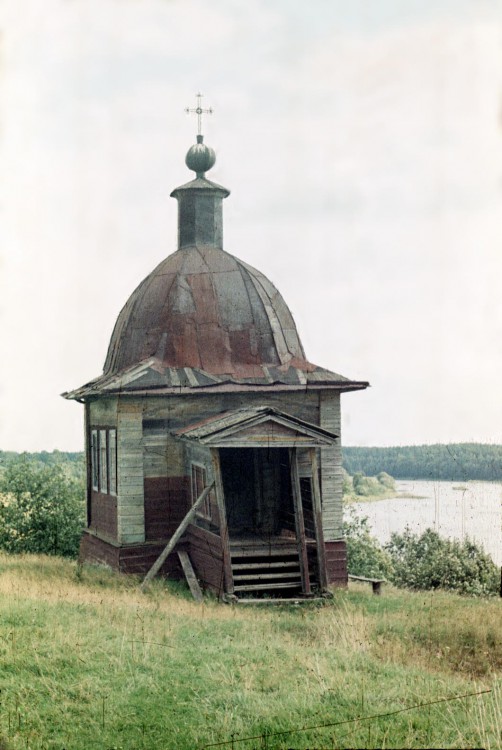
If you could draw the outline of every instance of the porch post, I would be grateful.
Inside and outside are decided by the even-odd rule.
[[[223,566],[224,574],[224,588],[226,594],[234,594],[234,587],[228,530],[226,512],[219,454],[218,448],[211,448],[211,453],[215,485],[215,492],[220,524],[220,534],[222,545]]]
[[[318,567],[319,573],[319,581],[322,591],[327,590],[328,583],[327,578],[327,573],[325,547],[322,520],[322,514],[321,497],[319,481],[318,465],[316,448],[311,448],[310,453],[312,472],[312,493],[315,531]]]
[[[301,492],[297,458],[297,448],[290,448],[289,452],[291,476],[291,480],[294,508],[296,533],[303,593],[306,594],[311,594],[305,530]]]

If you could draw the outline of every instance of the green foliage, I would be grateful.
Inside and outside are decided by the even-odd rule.
[[[30,453],[25,451],[21,454],[10,451],[0,451],[0,473],[12,463],[16,463],[21,457],[25,460],[35,463],[51,466],[55,465],[64,467],[66,474],[82,481],[85,476],[85,457],[83,452],[64,452],[57,450],[50,452],[45,451]]]
[[[343,447],[344,468],[353,475],[357,472],[362,472],[367,475],[376,476],[382,471],[400,479],[442,480],[453,481],[484,480],[491,481],[502,479],[502,445],[467,444],[444,444],[413,446],[383,447]]]
[[[494,595],[498,593],[499,575],[498,568],[480,546],[467,539],[462,542],[440,537],[435,531],[428,529],[420,535],[412,534],[408,528],[403,534],[392,534],[390,542],[384,547],[392,559],[394,569],[392,580],[396,585],[416,589],[433,589],[442,588],[456,591],[463,594],[480,595]]]
[[[343,496],[347,496],[351,494],[353,490],[352,478],[351,477],[346,470],[342,468],[342,488]]]
[[[386,488],[391,490],[395,490],[395,482],[394,478],[385,471],[380,471],[376,478],[378,480],[379,484]]]
[[[0,548],[10,552],[22,553],[31,552],[73,557],[77,555],[80,534],[84,523],[84,491],[83,482],[68,476],[62,465],[40,463],[22,455],[16,460],[10,460],[0,479]]]
[[[390,578],[393,573],[393,567],[390,555],[371,534],[368,517],[358,517],[354,509],[349,504],[345,509],[344,534],[346,538],[348,569],[351,574],[377,578]]]
[[[362,472],[356,472],[352,478],[345,472],[344,478],[343,491],[344,495],[348,496],[365,497],[377,497],[395,492],[395,483],[393,478],[385,472],[380,472],[377,477],[367,476]]]

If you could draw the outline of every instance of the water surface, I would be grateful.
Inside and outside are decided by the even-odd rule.
[[[398,492],[405,497],[355,504],[358,515],[368,516],[374,536],[382,543],[388,541],[392,532],[402,532],[408,525],[412,532],[419,533],[430,527],[437,531],[440,535],[461,540],[467,536],[481,544],[498,565],[502,565],[502,483],[474,481],[462,482],[400,480],[395,482]]]

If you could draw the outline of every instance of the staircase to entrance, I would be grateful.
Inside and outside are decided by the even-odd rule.
[[[272,538],[264,540],[251,538],[230,540],[231,563],[234,581],[234,591],[237,598],[248,597],[293,597],[302,595],[302,583],[298,549],[295,540],[285,540],[281,538]],[[309,566],[311,586],[316,587],[315,555],[309,555]]]

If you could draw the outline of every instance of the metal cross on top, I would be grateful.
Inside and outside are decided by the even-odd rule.
[[[197,99],[197,108],[185,108],[185,113],[192,113],[197,114],[198,120],[198,135],[202,135],[202,115],[207,113],[208,114],[212,114],[213,110],[211,107],[206,109],[202,108],[201,104],[201,100],[203,95],[200,92],[196,95]]]

